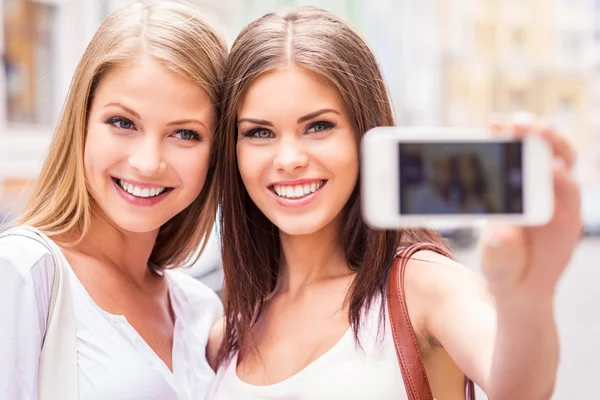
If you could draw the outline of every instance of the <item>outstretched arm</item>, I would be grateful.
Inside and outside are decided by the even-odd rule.
[[[553,131],[547,129],[536,133],[546,138],[553,148],[556,164],[554,169],[555,211],[553,218],[546,226],[528,227],[499,226],[489,227],[482,241],[482,265],[487,286],[462,266],[441,265],[452,262],[437,255],[428,255],[429,262],[414,260],[407,272],[407,282],[424,282],[427,269],[436,270],[426,274],[434,281],[420,286],[428,288],[417,299],[427,302],[424,320],[425,333],[436,339],[461,370],[481,387],[491,399],[549,399],[553,392],[559,356],[559,346],[553,308],[556,283],[567,266],[581,234],[579,190],[570,173],[573,157],[569,145]],[[431,263],[436,256],[443,260]]]

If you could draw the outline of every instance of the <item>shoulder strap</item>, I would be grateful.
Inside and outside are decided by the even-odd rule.
[[[52,255],[55,268],[50,300],[48,315],[46,319],[46,327],[45,332],[47,332],[53,311],[60,283],[62,274],[59,273],[57,266],[59,265],[56,259],[56,257],[52,249],[42,238],[36,231],[35,229],[27,226],[19,226],[0,233],[0,237],[17,236],[26,237],[43,245],[48,251]],[[45,333],[44,338],[45,340]]]
[[[398,253],[394,262],[389,279],[387,299],[390,322],[398,360],[409,400],[432,400],[433,398],[418,345],[408,313],[404,291],[404,277],[407,264],[410,259],[416,252],[424,250],[431,250],[439,253],[453,260],[455,258],[445,249],[438,245],[430,243],[420,243],[407,247]],[[475,394],[473,382],[466,377],[465,382],[465,400],[475,400]]]
[[[55,243],[37,229],[26,226],[21,226],[3,232],[0,236],[19,236],[26,237],[43,245],[47,248],[52,256],[55,268],[49,309],[39,362],[38,379],[38,399],[43,400],[78,400],[78,392],[77,338],[73,305],[67,273],[66,260]]]

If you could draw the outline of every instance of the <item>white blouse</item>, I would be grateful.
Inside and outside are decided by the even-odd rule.
[[[111,314],[101,309],[91,298],[73,271],[69,269],[68,277],[74,305],[77,335],[80,400],[139,400],[203,400],[207,395],[215,375],[206,359],[206,347],[211,327],[223,312],[222,304],[216,294],[198,281],[179,272],[166,271],[173,310],[176,317],[172,354],[173,373],[122,315]],[[44,246],[28,238],[17,236],[11,236],[0,239],[0,397],[4,399],[37,399],[37,381],[38,361],[48,313],[54,273],[52,257]]]

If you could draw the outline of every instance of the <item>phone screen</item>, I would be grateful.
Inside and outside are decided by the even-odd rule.
[[[524,180],[523,169],[523,144],[519,140],[509,142],[463,142],[459,143],[435,142],[415,142],[399,144],[400,214],[407,215],[451,214],[523,214],[523,184]]]

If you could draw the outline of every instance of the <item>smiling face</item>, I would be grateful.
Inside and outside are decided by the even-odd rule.
[[[323,229],[340,215],[356,184],[358,173],[358,156],[357,141],[350,119],[340,95],[334,88],[324,84],[309,72],[290,66],[268,72],[257,78],[247,90],[238,112],[238,132],[237,153],[239,170],[246,189],[254,202],[267,218],[279,228],[281,232],[291,235],[311,234]]]
[[[209,166],[211,133],[213,129],[214,109],[207,93],[200,87],[167,70],[155,60],[147,57],[131,65],[119,67],[108,74],[99,87],[92,101],[88,123],[84,157],[85,173],[88,187],[96,205],[109,220],[123,230],[133,232],[150,232],[156,230],[174,216],[190,205],[199,194],[204,184]]]

